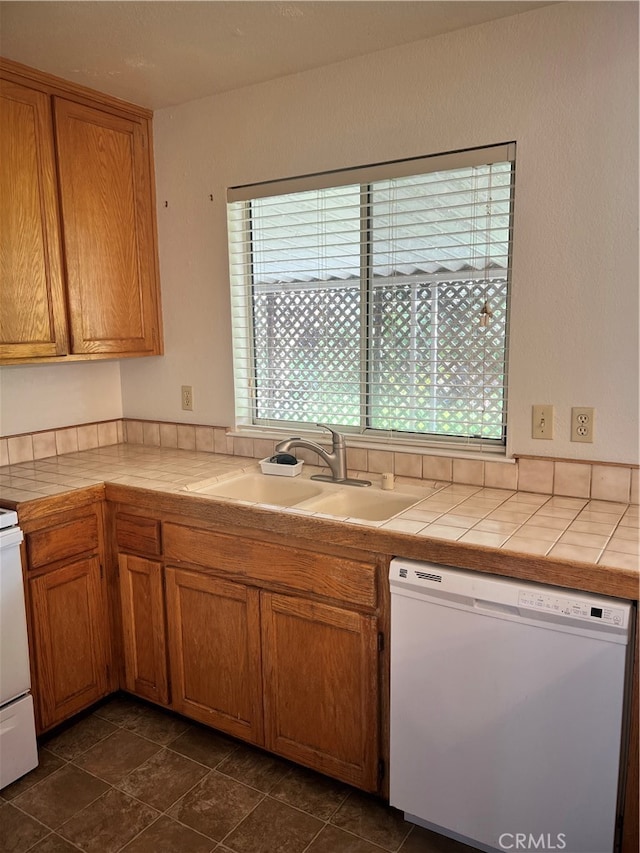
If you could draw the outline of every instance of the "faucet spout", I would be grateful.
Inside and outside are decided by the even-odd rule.
[[[331,471],[331,476],[321,474],[313,475],[311,479],[352,485],[365,486],[371,485],[370,481],[351,479],[347,477],[346,444],[344,436],[324,424],[316,424],[329,430],[332,435],[332,450],[328,451],[316,442],[300,437],[293,437],[279,442],[275,447],[276,452],[286,453],[297,447],[308,449],[318,454]]]

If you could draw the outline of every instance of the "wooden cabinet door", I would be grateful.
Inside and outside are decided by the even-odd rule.
[[[161,704],[168,704],[167,654],[162,568],[160,563],[129,555],[119,555],[120,588],[122,612],[125,677],[126,690]]]
[[[52,123],[49,97],[45,94],[8,81],[0,81],[0,242],[0,359],[45,357],[63,354],[68,350],[60,245]]]
[[[108,692],[108,630],[106,597],[102,580],[99,558],[93,557],[75,562],[61,568],[49,571],[29,581],[31,615],[33,627],[35,666],[37,677],[37,699],[42,727],[47,729],[96,701]]]
[[[368,791],[376,791],[378,787],[379,731],[378,718],[377,631],[375,618],[293,597],[262,593],[261,600],[265,729],[265,746],[274,752]]]
[[[121,118],[103,111],[55,97],[54,102],[58,152],[59,182],[67,276],[71,346],[71,353],[152,354],[159,351],[159,339],[155,247],[152,204],[153,192],[147,121]]]
[[[172,707],[177,711],[233,735],[255,743],[263,743],[263,720],[261,698],[261,670],[259,592],[243,585],[209,577],[203,573],[190,572],[171,567],[166,569],[166,589],[171,681],[172,685]]]

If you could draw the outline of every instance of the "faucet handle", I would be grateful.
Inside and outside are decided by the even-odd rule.
[[[334,430],[326,424],[322,423],[315,424],[320,427],[327,429],[332,435],[333,444],[334,448],[341,447],[344,445],[344,436],[340,433]]]

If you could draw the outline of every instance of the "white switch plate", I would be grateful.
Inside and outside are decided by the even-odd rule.
[[[538,404],[532,406],[532,438],[537,439],[553,439],[554,420],[554,408],[552,405]]]
[[[577,442],[592,443],[594,438],[595,416],[595,409],[592,407],[573,407],[571,411],[571,441]]]

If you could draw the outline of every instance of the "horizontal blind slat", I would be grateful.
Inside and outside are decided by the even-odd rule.
[[[313,423],[324,420],[347,429],[483,438],[491,442],[504,440],[508,291],[513,171],[510,161],[488,168],[485,162],[473,168],[460,168],[406,178],[380,179],[361,187],[348,183],[356,173],[342,174],[343,185],[331,184],[291,194],[292,184],[264,187],[254,196],[229,205],[229,236],[237,410],[255,423]],[[366,376],[361,376],[363,319],[366,293],[369,335]],[[480,311],[489,298],[493,317],[488,328],[478,326]],[[416,165],[404,164],[405,174],[415,174]],[[273,196],[273,191],[287,189],[285,195]]]

